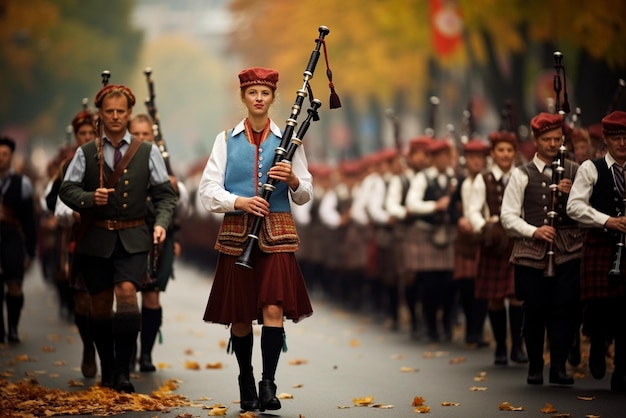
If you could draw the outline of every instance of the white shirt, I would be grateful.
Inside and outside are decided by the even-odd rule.
[[[538,228],[527,223],[524,219],[523,207],[524,205],[524,193],[529,181],[528,177],[525,171],[518,167],[512,173],[504,192],[500,217],[500,220],[505,230],[514,236],[532,238],[533,234]],[[536,153],[532,161],[537,168],[539,172],[543,172],[546,163],[539,159]]]
[[[385,209],[390,216],[396,219],[401,220],[405,219],[407,215],[406,207],[402,204],[403,192],[402,175],[393,175],[389,181],[387,187],[387,192],[385,202]],[[411,170],[407,170],[403,175],[410,181],[414,175]]]
[[[501,214],[491,214],[487,204],[486,185],[482,173],[477,175],[472,184],[471,196],[469,199],[469,209],[466,215],[472,226],[474,232],[480,232],[491,216],[498,216]],[[505,173],[499,166],[495,165],[490,170],[496,181],[500,181],[504,176],[505,180],[505,184],[508,185],[508,181],[506,181],[506,177],[511,177],[511,170]]]
[[[227,159],[227,140],[225,132],[221,132],[216,138],[208,161],[201,178],[198,190],[198,196],[205,209],[211,212],[225,213],[235,211],[235,201],[239,196],[224,189],[224,182]],[[292,160],[292,171],[298,178],[300,183],[296,191],[289,189],[289,195],[294,203],[300,205],[305,203],[313,197],[312,176],[307,169],[307,160],[303,147],[299,145]],[[276,124],[270,120],[270,129],[275,136],[281,137],[282,133]],[[231,135],[235,136],[244,130],[244,118],[234,129]]]
[[[378,173],[372,173],[372,178],[369,184],[370,186],[368,190],[363,190],[362,193],[367,193],[366,202],[366,209],[370,219],[374,224],[381,225],[388,224],[391,218],[390,214],[385,209],[385,201],[387,190],[387,184],[383,176]]]
[[[598,172],[594,163],[590,160],[586,160],[580,166],[577,172],[567,203],[567,213],[569,217],[578,222],[585,227],[603,227],[610,216],[599,211],[591,206],[590,201],[594,186],[597,182],[598,178]],[[612,165],[618,163],[608,152],[604,157],[608,167],[612,171]]]
[[[426,201],[423,199],[428,185],[428,178],[438,178],[442,176],[447,177],[447,176],[451,177],[455,174],[452,168],[447,168],[445,173],[439,173],[437,169],[433,165],[416,174],[412,180],[407,193],[406,202],[406,206],[409,213],[420,215],[429,215],[435,213],[436,209],[436,200]]]

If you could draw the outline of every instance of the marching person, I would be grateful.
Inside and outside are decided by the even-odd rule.
[[[544,352],[544,335],[547,334],[550,352],[550,365],[549,380],[550,384],[571,385],[575,381],[566,371],[566,362],[579,322],[578,306],[579,296],[580,261],[582,235],[576,224],[565,212],[569,193],[578,165],[569,159],[562,160],[564,153],[559,156],[559,149],[563,142],[563,117],[559,114],[540,113],[531,120],[532,140],[537,152],[531,161],[515,169],[504,193],[501,214],[502,225],[509,234],[516,237],[511,259],[514,266],[516,297],[524,303],[524,322],[523,333],[529,361],[527,383],[533,385],[543,384]],[[554,271],[552,272],[549,249],[554,249]],[[558,157],[559,165],[552,163]],[[553,224],[549,221],[553,211]]]
[[[70,293],[67,298],[72,301],[74,322],[78,329],[83,345],[83,353],[81,365],[81,371],[84,377],[93,378],[97,375],[96,350],[89,326],[89,320],[91,305],[91,300],[82,275],[78,268],[77,254],[75,253],[76,241],[79,228],[74,212],[62,202],[58,201],[58,193],[70,162],[75,154],[77,148],[95,139],[95,130],[93,114],[87,110],[83,110],[72,119],[72,127],[75,139],[75,146],[60,167],[58,172],[49,185],[49,191],[45,197],[47,209],[54,213],[58,226],[61,230],[60,240],[57,244],[59,249],[67,254],[59,258],[63,261],[63,265],[58,266],[60,279],[66,281]]]
[[[180,254],[180,244],[178,240],[178,233],[180,229],[180,222],[189,211],[189,196],[186,188],[183,183],[170,174],[169,178],[177,197],[177,204],[173,220],[170,223],[165,240],[159,245],[158,264],[155,271],[148,273],[149,277],[139,290],[141,291],[141,320],[139,364],[139,370],[143,372],[154,372],[156,368],[152,361],[152,350],[161,326],[163,313],[160,301],[160,293],[165,291],[170,278],[174,278],[174,258]],[[134,138],[150,143],[154,143],[155,137],[153,127],[153,122],[149,115],[139,114],[131,119],[129,131]],[[153,230],[155,217],[155,208],[149,198],[147,202],[148,210],[147,225]],[[131,370],[133,370],[136,362],[134,355],[131,361]]]
[[[427,136],[421,136],[410,139],[406,159],[407,168],[390,178],[385,201],[385,208],[393,218],[395,227],[393,232],[397,254],[395,260],[403,295],[411,319],[410,337],[418,340],[420,331],[418,309],[421,291],[417,274],[419,267],[413,255],[419,253],[424,240],[419,238],[424,234],[417,224],[418,216],[408,212],[406,205],[406,198],[412,181],[416,174],[430,166],[431,156],[429,148],[434,140]]]
[[[614,361],[615,368],[611,380],[611,390],[622,392],[626,391],[626,324],[623,319],[626,315],[626,284],[624,277],[623,263],[618,246],[623,243],[626,230],[624,179],[623,170],[626,163],[626,112],[614,111],[602,119],[604,142],[607,152],[604,156],[583,162],[579,169],[571,190],[566,212],[584,228],[580,289],[580,294],[584,307],[584,322],[583,329],[590,338],[589,368],[593,378],[602,379],[606,372],[606,361],[607,341],[611,335],[615,340]]]
[[[276,70],[255,67],[242,70],[238,75],[240,84],[240,98],[247,110],[247,117],[233,128],[218,134],[198,188],[199,197],[207,211],[225,213],[216,245],[219,254],[213,284],[203,319],[208,322],[232,326],[229,348],[235,353],[239,367],[239,387],[242,410],[276,410],[282,407],[276,395],[275,374],[281,351],[287,350],[283,324],[284,318],[297,322],[311,315],[312,309],[306,286],[295,255],[298,245],[298,238],[290,210],[290,198],[296,204],[304,204],[312,198],[312,177],[307,168],[307,161],[303,147],[298,147],[291,162],[279,162],[272,166],[276,148],[281,142],[281,131],[269,117],[268,113],[276,98],[276,91],[279,75]],[[235,264],[245,245],[249,223],[256,217],[262,217],[264,225],[259,236],[259,246],[253,254],[254,269],[241,268]],[[255,320],[262,324],[261,349],[263,368],[257,394],[252,365],[253,338],[252,324]],[[261,195],[264,184],[270,178],[278,180],[268,203]],[[267,232],[269,228],[284,239],[277,243]]]
[[[487,172],[479,174],[474,181],[470,200],[468,218],[475,232],[481,234],[482,239],[475,290],[475,298],[488,300],[488,315],[496,345],[494,357],[494,365],[508,365],[507,338],[507,310],[511,339],[510,359],[517,363],[527,363],[527,358],[523,346],[522,329],[523,315],[522,302],[515,298],[513,268],[509,261],[513,246],[502,227],[500,216],[502,202],[512,171],[517,148],[517,139],[515,133],[503,130],[490,133],[490,154],[494,164]]]
[[[487,156],[490,148],[482,139],[474,138],[463,145],[463,152],[466,162],[465,167],[466,175],[453,197],[451,205],[459,212],[457,224],[457,233],[454,244],[455,258],[454,281],[459,297],[459,301],[465,317],[465,343],[471,347],[481,348],[488,345],[483,336],[484,325],[487,314],[488,300],[475,297],[475,285],[478,272],[478,262],[480,254],[480,237],[473,229],[468,217],[470,210],[470,203],[473,191],[473,185],[478,175],[485,169]]]
[[[78,148],[69,166],[59,193],[61,200],[80,215],[80,236],[77,241],[76,252],[80,258],[80,268],[92,300],[91,308],[90,329],[100,358],[101,368],[101,385],[128,393],[135,390],[130,380],[129,363],[142,322],[137,300],[137,292],[146,273],[148,253],[154,241],[161,243],[165,241],[176,203],[176,197],[167,173],[164,161],[156,145],[143,142],[131,136],[127,128],[136,99],[128,87],[110,84],[101,89],[95,97],[95,105],[98,110],[103,136]],[[146,200],[149,195],[155,207],[156,219],[152,237],[146,224]],[[113,314],[114,299],[116,308]]]
[[[452,337],[452,317],[454,302],[453,272],[454,268],[454,225],[456,221],[451,217],[450,199],[456,190],[457,182],[452,164],[451,144],[445,139],[431,141],[428,148],[432,157],[432,165],[416,174],[412,180],[406,198],[406,204],[408,215],[419,216],[416,226],[421,234],[417,234],[414,248],[417,252],[411,256],[417,266],[417,279],[422,287],[422,310],[427,329],[427,336],[430,342],[449,342]],[[442,310],[441,327],[439,327],[438,312]]]
[[[12,169],[12,158],[16,147],[15,140],[5,136],[0,136],[0,344],[4,343],[7,338],[9,343],[20,343],[18,327],[24,302],[23,283],[24,273],[30,266],[35,255],[36,241],[36,230],[33,195],[33,187],[31,181],[27,176],[15,173]],[[4,303],[6,299],[7,329],[4,320]]]

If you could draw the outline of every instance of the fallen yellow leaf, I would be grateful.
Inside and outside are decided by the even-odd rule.
[[[552,404],[548,403],[546,403],[544,408],[542,408],[541,407],[540,412],[544,413],[549,414],[557,412],[557,411],[553,406]]]
[[[359,398],[354,398],[353,401],[354,405],[357,406],[368,406],[372,403],[374,398],[371,396],[365,396],[367,397]]]
[[[513,406],[508,402],[504,401],[506,402],[503,402],[498,406],[499,410],[506,411],[523,411],[525,407],[521,406],[517,407]]]
[[[471,391],[486,391],[487,389],[487,387],[483,387],[473,386],[468,389]]]
[[[211,363],[207,363],[205,367],[207,369],[221,369],[223,368],[223,364],[220,362],[215,362]]]
[[[419,370],[412,367],[410,367],[404,366],[400,368],[400,371],[404,373],[409,373],[416,372]]]
[[[460,403],[458,402],[450,402],[444,401],[443,403],[442,401],[442,406],[460,406]]]
[[[414,406],[420,406],[424,405],[425,399],[420,396],[415,396],[411,405]]]
[[[293,395],[286,393],[283,392],[283,393],[278,394],[277,397],[279,399],[293,399]]]
[[[191,370],[200,370],[200,366],[198,362],[192,361],[186,361],[185,364],[185,368]]]
[[[578,394],[577,399],[586,401],[590,401],[595,400],[595,396],[585,396],[579,395]]]
[[[430,413],[430,407],[425,405],[421,406],[420,406],[415,409],[414,410],[415,413]]]

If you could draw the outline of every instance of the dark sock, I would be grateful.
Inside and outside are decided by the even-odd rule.
[[[274,381],[275,377],[275,373],[280,355],[284,342],[284,327],[273,327],[263,326],[262,330],[261,341],[262,358],[263,368],[262,379],[265,380]]]

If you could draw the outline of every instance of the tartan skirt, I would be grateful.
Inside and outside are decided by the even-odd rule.
[[[405,267],[408,272],[433,271],[452,271],[454,268],[454,247],[453,243],[455,231],[450,225],[449,232],[451,236],[451,243],[445,247],[439,247],[432,244],[431,239],[431,232],[416,224],[409,227],[405,244],[405,250],[404,255]]]
[[[495,256],[490,254],[486,251],[480,251],[477,276],[475,282],[475,297],[481,299],[500,299],[515,296],[514,279],[514,266],[509,260],[513,245],[513,241],[509,239],[509,248],[504,254]]]
[[[580,292],[581,300],[616,298],[620,298],[626,296],[626,278],[624,272],[624,259],[626,256],[626,249],[623,250],[623,254],[621,266],[621,282],[610,281],[608,277],[608,273],[612,268],[615,258],[616,245],[609,235],[601,230],[586,230],[583,244],[581,266],[581,287]]]
[[[218,259],[214,278],[204,316],[204,321],[228,325],[234,323],[250,323],[254,321],[262,322],[262,307],[269,305],[277,305],[282,307],[284,317],[296,322],[310,316],[313,312],[304,278],[298,264],[294,253],[264,253],[258,250],[253,253],[252,259],[253,269],[244,268],[234,265],[239,257],[220,253]]]

